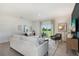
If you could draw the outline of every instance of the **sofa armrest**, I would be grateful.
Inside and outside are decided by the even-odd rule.
[[[38,55],[42,56],[46,54],[48,51],[48,41],[46,41],[38,47]]]

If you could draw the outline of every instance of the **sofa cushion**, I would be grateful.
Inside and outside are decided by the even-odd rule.
[[[37,46],[41,45],[44,41],[44,39],[42,38],[37,37],[39,36],[29,36],[25,37],[27,36],[17,35],[12,36],[16,39],[19,39],[25,41],[29,41],[36,45]]]
[[[39,36],[30,36],[32,37],[27,37],[27,40],[32,42],[38,46],[39,45],[43,43],[44,43],[45,40],[42,38],[37,37]]]

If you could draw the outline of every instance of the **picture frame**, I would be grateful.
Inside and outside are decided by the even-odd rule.
[[[58,31],[61,32],[68,30],[67,29],[67,24],[65,23],[59,23],[58,26]]]

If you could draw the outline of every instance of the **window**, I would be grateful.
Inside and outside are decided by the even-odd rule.
[[[49,36],[53,35],[53,23],[52,25],[51,21],[43,21],[41,25],[41,31],[42,35],[46,37],[51,37]]]

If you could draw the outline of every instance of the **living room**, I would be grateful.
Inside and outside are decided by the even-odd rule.
[[[56,52],[60,43],[61,47],[62,46],[64,41],[65,43],[67,38],[68,33],[72,32],[71,31],[71,17],[72,17],[71,15],[74,9],[75,5],[75,3],[65,3],[67,4],[63,3],[39,3],[41,4],[37,3],[3,3],[1,4],[0,2],[0,39],[1,51],[2,55],[1,53],[0,55],[9,56],[7,55],[11,56],[10,55],[16,56],[19,55],[21,56],[21,54],[27,56],[44,56],[42,55],[49,56],[56,56],[54,55],[62,56],[67,55],[65,56],[70,55],[74,55],[73,53],[69,54],[66,53],[66,51],[61,53],[60,54],[61,49],[62,51],[65,50],[67,49],[64,49],[62,50],[60,47],[58,52]],[[36,42],[30,43],[30,40],[34,39],[38,39],[39,37],[40,41],[42,39],[44,39],[45,43],[40,45],[37,44],[37,46],[33,45],[34,44],[38,43]],[[62,36],[60,40],[56,40],[56,41],[50,38],[55,35],[57,34],[61,34]],[[49,50],[51,51],[48,51],[48,49],[49,45],[50,46]],[[39,46],[38,48],[40,49],[37,49],[36,47]],[[21,39],[21,41],[19,41],[17,40]],[[6,51],[6,47],[8,47],[7,49]],[[49,44],[47,43],[50,42]],[[28,39],[28,43],[27,41]],[[50,50],[51,49],[53,50]],[[10,53],[12,54],[9,54]]]

